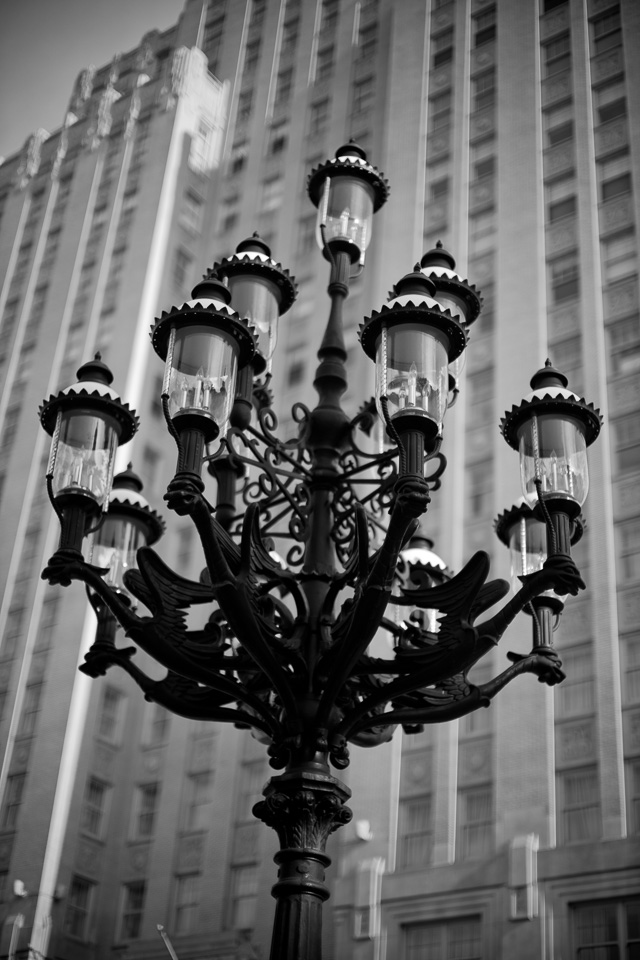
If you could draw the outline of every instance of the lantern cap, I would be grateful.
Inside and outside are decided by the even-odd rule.
[[[511,411],[506,412],[500,423],[500,430],[506,441],[512,448],[519,449],[519,428],[536,415],[553,415],[569,417],[579,422],[583,429],[586,445],[589,446],[598,437],[602,423],[602,417],[594,405],[567,389],[568,381],[564,374],[552,367],[551,361],[547,360],[544,367],[537,371],[531,379],[531,385],[535,389],[518,405],[513,405]]]
[[[228,306],[231,300],[231,293],[218,274],[215,267],[207,271],[199,282],[192,288],[192,300],[200,300],[204,299],[209,300],[220,301],[223,305]]]
[[[498,515],[494,522],[494,530],[500,541],[508,547],[510,543],[510,538],[514,525],[519,524],[522,519],[528,520],[532,519],[538,523],[544,524],[527,503],[524,497],[519,497],[513,505]],[[586,519],[580,514],[572,520],[571,537],[571,545],[577,543],[583,536],[586,526]]]
[[[174,306],[168,311],[163,311],[149,331],[153,348],[162,361],[166,359],[172,327],[205,326],[222,331],[235,340],[238,346],[238,364],[241,368],[251,361],[256,351],[256,337],[252,326],[228,306],[231,296],[230,292],[214,270],[210,270],[194,288],[194,299],[185,302],[180,307]]]
[[[153,509],[142,495],[143,484],[139,476],[133,470],[130,462],[127,469],[114,477],[112,489],[109,499],[108,511],[110,516],[117,516],[130,517],[137,520],[146,528],[146,539],[148,547],[158,541],[164,532],[166,527],[165,523],[161,516]]]
[[[378,339],[384,326],[388,328],[402,324],[415,323],[434,328],[444,335],[448,341],[448,359],[450,363],[461,355],[466,347],[467,335],[462,324],[451,313],[449,309],[443,309],[433,297],[434,283],[420,271],[420,265],[416,264],[413,271],[407,274],[392,288],[390,301],[379,310],[374,312],[360,325],[359,334],[361,345],[367,356],[375,360]]]
[[[278,307],[280,315],[284,314],[293,304],[297,296],[298,289],[295,280],[283,266],[271,257],[270,247],[255,231],[252,236],[240,242],[237,246],[234,254],[215,264],[213,269],[221,279],[246,275],[262,278],[274,284],[278,292]]]
[[[479,316],[483,301],[479,290],[467,279],[455,272],[455,261],[453,257],[442,245],[439,240],[435,247],[425,253],[420,262],[420,267],[426,276],[433,281],[435,288],[435,297],[440,293],[462,302],[464,313],[463,322],[469,327]]]
[[[135,412],[118,395],[110,386],[113,380],[113,375],[109,367],[102,361],[100,353],[96,353],[95,357],[81,366],[77,371],[78,381],[42,402],[39,411],[39,418],[44,429],[52,436],[56,427],[57,417],[60,412],[87,409],[112,416],[119,425],[118,446],[126,443],[133,437],[139,426],[139,420]]]
[[[442,241],[438,240],[434,248],[432,248],[422,256],[420,265],[423,269],[427,269],[431,267],[443,267],[451,270],[455,270],[456,262],[454,258],[443,246]]]
[[[433,551],[434,543],[431,539],[418,530],[411,538],[400,554],[401,559],[412,567],[419,567],[443,581],[453,578],[453,573],[444,561]]]
[[[309,198],[317,208],[322,196],[323,186],[326,179],[340,175],[353,176],[366,182],[372,187],[374,196],[373,201],[374,213],[387,201],[389,193],[389,183],[382,173],[368,162],[366,152],[352,139],[336,151],[335,158],[326,161],[313,169],[309,175],[307,183]]]

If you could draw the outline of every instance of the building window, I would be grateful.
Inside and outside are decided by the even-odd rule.
[[[431,48],[432,64],[435,69],[453,60],[453,37],[454,35],[453,26],[432,37]]]
[[[627,115],[627,106],[624,83],[618,82],[594,91],[596,124],[603,124]]]
[[[573,122],[573,104],[565,104],[561,106],[545,112],[543,119],[546,136],[546,144],[550,147],[573,138],[574,125]]]
[[[366,59],[375,55],[377,47],[377,40],[378,26],[376,21],[359,26],[358,38],[359,58]]]
[[[81,820],[81,830],[97,838],[102,836],[106,812],[109,787],[105,782],[91,776],[86,783]]]
[[[628,637],[622,648],[624,659],[623,684],[623,701],[625,705],[640,703],[640,636]]]
[[[284,193],[284,181],[281,176],[277,176],[262,182],[262,190],[260,202],[260,213],[268,213],[277,210],[282,204]]]
[[[592,55],[596,55],[621,44],[621,31],[620,8],[618,5],[591,21]]]
[[[149,720],[148,734],[145,740],[147,746],[157,746],[166,743],[168,737],[170,725],[170,714],[168,710],[159,704],[152,704],[148,710]],[[188,564],[180,562],[180,554],[178,554],[178,569],[184,570]]]
[[[430,198],[433,201],[438,201],[448,196],[450,187],[450,182],[448,177],[446,177],[431,183],[429,188]]]
[[[316,219],[315,215],[311,215],[302,219],[299,224],[298,241],[298,252],[301,254],[307,254],[315,249],[316,241]]]
[[[461,789],[458,795],[459,824],[458,843],[458,855],[460,859],[473,859],[485,856],[492,852],[493,844],[493,812],[492,791],[490,786]]]
[[[193,261],[191,255],[182,248],[178,247],[175,252],[174,258],[173,275],[173,282],[175,287],[182,292],[188,285],[188,279]]]
[[[197,173],[204,174],[208,172],[212,159],[211,155],[214,143],[214,130],[213,126],[209,120],[205,118],[201,118],[199,122],[196,134],[192,139],[188,162],[190,169]]]
[[[271,128],[269,135],[268,154],[274,156],[282,153],[286,150],[288,143],[288,130],[286,124],[281,123]]]
[[[261,42],[259,37],[249,41],[246,45],[245,51],[244,70],[245,76],[251,76],[256,72],[259,59]]]
[[[183,203],[180,219],[182,225],[191,233],[200,233],[202,227],[204,208],[203,199],[191,189],[184,194]]]
[[[329,117],[329,106],[330,102],[328,98],[312,103],[309,109],[309,137],[315,137],[323,133]]]
[[[632,900],[587,902],[571,906],[572,926],[577,960],[615,959],[619,957],[634,958],[640,951],[640,913],[638,905],[638,898]]]
[[[429,922],[405,927],[405,950],[403,956],[408,960],[482,960],[481,933],[481,922],[479,917],[463,917],[441,922]]]
[[[299,16],[286,20],[283,25],[282,31],[281,52],[281,56],[286,56],[292,53],[296,45],[299,27]]]
[[[241,764],[240,779],[236,810],[236,821],[241,822],[253,822],[252,808],[256,802],[260,800],[265,778],[264,762],[260,760]]]
[[[551,303],[556,304],[577,298],[579,294],[579,271],[577,253],[570,253],[549,262],[550,299]]]
[[[492,69],[483,73],[472,79],[472,108],[474,112],[493,107],[495,100],[495,71]]]
[[[634,471],[640,469],[640,417],[636,414],[632,414],[625,417],[621,417],[611,421],[614,443],[615,465],[618,472],[623,473]]]
[[[253,89],[241,91],[238,101],[237,118],[238,123],[242,123],[248,121],[251,115],[253,100]]]
[[[37,717],[40,707],[40,701],[43,689],[43,683],[34,683],[27,686],[25,690],[25,694],[19,726],[17,732],[19,736],[32,736],[35,730]]]
[[[597,772],[595,768],[584,769],[561,772],[558,779],[559,809],[561,833],[561,842],[568,844],[572,843],[598,839],[600,835],[600,804]]]
[[[451,118],[451,112],[452,100],[451,91],[449,90],[430,99],[429,104],[429,128],[431,132],[443,129],[449,126]]]
[[[601,242],[603,281],[609,283],[620,280],[638,272],[636,234],[632,231],[628,231],[609,238]]]
[[[333,71],[334,61],[334,47],[331,45],[319,49],[317,53],[315,78],[316,82],[321,82],[329,79]]]
[[[141,931],[146,890],[146,882],[142,880],[125,884],[123,890],[123,906],[121,922],[121,939],[139,939]]]
[[[70,886],[67,901],[67,907],[64,924],[64,932],[68,935],[86,942],[89,934],[88,930],[95,884],[90,881],[78,876],[73,876]]]
[[[375,80],[373,76],[369,76],[355,81],[353,85],[352,106],[352,113],[357,114],[363,113],[373,105],[375,90]]]
[[[618,581],[624,583],[635,582],[640,579],[640,517],[622,521],[616,524],[615,528],[618,565]]]
[[[246,165],[247,157],[247,146],[245,142],[235,143],[232,147],[229,164],[229,172],[233,175],[239,174]]]
[[[97,736],[112,743],[119,742],[121,735],[124,710],[124,696],[113,686],[108,686],[104,689],[97,726]]]
[[[553,202],[548,205],[548,221],[552,223],[558,220],[575,216],[577,208],[577,199],[574,195]]]
[[[496,160],[495,156],[488,156],[474,162],[472,165],[473,180],[481,180],[495,175],[496,167]]]
[[[629,833],[633,835],[640,835],[640,758],[627,763],[626,767],[627,785],[627,805],[628,813]]]
[[[613,374],[620,375],[635,373],[640,369],[640,319],[638,315],[618,321],[607,328],[609,352],[609,361],[610,369]]]
[[[186,801],[184,807],[184,831],[197,831],[206,829],[209,825],[209,805],[212,800],[213,774],[211,770],[192,774],[187,777],[186,786]]]
[[[153,836],[160,790],[159,782],[141,785],[136,788],[133,827],[133,834],[135,838],[147,838]]]
[[[585,644],[579,646],[566,648],[562,652],[563,665],[567,676],[565,681],[556,688],[556,710],[558,718],[567,718],[592,714],[594,710],[594,676],[592,650],[590,645]]]
[[[23,798],[26,779],[26,774],[15,774],[7,777],[2,814],[0,821],[0,829],[5,830],[15,830],[21,805]]]
[[[231,867],[231,895],[229,921],[232,929],[241,930],[251,930],[255,927],[258,889],[258,868],[256,864]]]
[[[289,102],[293,89],[293,67],[282,70],[277,74],[275,95],[274,100],[274,107],[285,107]]]
[[[554,39],[542,47],[543,63],[543,77],[549,77],[561,72],[570,69],[571,65],[571,42],[569,32],[563,35]]]
[[[427,796],[400,800],[398,851],[398,867],[403,868],[408,868],[425,866],[431,862],[433,843],[431,797]]]
[[[496,22],[496,8],[494,6],[473,17],[473,28],[474,46],[477,47],[494,40],[496,36],[497,27]]]
[[[631,193],[631,176],[630,172],[626,172],[601,183],[601,199],[604,201],[623,195]]]
[[[306,368],[305,360],[297,359],[292,361],[287,370],[287,381],[289,387],[294,387],[301,383],[304,379]]]
[[[201,875],[197,873],[176,876],[175,886],[174,911],[174,924],[173,929],[176,935],[188,934],[194,930],[200,898]]]

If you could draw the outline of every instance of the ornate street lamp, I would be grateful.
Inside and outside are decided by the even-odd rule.
[[[463,353],[481,301],[473,288],[454,274],[450,256],[443,265],[427,258],[394,286],[389,302],[370,315],[361,328],[361,347],[376,364],[376,397],[350,419],[339,401],[348,384],[341,308],[371,237],[373,215],[387,199],[388,183],[353,142],[311,173],[308,193],[318,209],[318,241],[329,266],[330,314],[318,354],[316,407],[294,406],[299,438],[283,442],[263,387],[254,388],[254,408],[233,416],[237,367],[261,376],[254,352],[262,334],[291,301],[293,283],[258,238],[209,272],[187,303],[162,315],[151,331],[154,348],[167,363],[162,399],[168,427],[179,448],[178,467],[165,496],[169,508],[192,519],[201,540],[206,567],[199,583],[173,572],[147,544],[137,550],[137,566],[111,585],[108,573],[61,546],[42,575],[52,583],[84,582],[110,610],[130,640],[167,669],[162,680],[152,680],[132,660],[136,648],[95,647],[82,668],[94,677],[116,664],[128,672],[149,699],[182,716],[246,727],[267,744],[271,766],[283,772],[269,780],[253,813],[276,830],[280,840],[271,960],[321,960],[321,906],[330,894],[324,882],[328,835],[350,819],[349,790],[330,771],[349,765],[348,743],[371,746],[387,741],[398,724],[411,733],[426,723],[446,722],[483,706],[514,676],[528,671],[552,686],[564,677],[557,660],[539,645],[490,682],[477,686],[467,679],[468,670],[493,648],[518,613],[547,590],[576,594],[584,585],[568,553],[558,561],[559,544],[496,615],[475,622],[510,590],[506,581],[488,581],[489,557],[480,550],[455,577],[411,540],[447,465],[440,452],[452,365]],[[513,436],[534,465],[529,471],[535,491],[558,493],[542,502],[544,519],[561,514],[576,522],[571,498],[586,490],[579,434],[587,444],[595,435],[595,412],[563,387],[561,374],[512,412]],[[391,445],[376,453],[366,439],[377,406]],[[194,604],[209,604],[212,614],[203,630],[188,630],[186,612]],[[369,648],[380,628],[391,632],[394,649],[376,658]],[[202,464],[217,478],[218,501],[213,508],[203,494]],[[389,604],[427,613],[398,624],[386,614]],[[74,387],[69,410],[85,410],[86,398]],[[569,465],[575,476],[563,486],[549,486]],[[151,612],[138,616],[123,589]],[[555,437],[572,438],[573,447],[561,450]]]

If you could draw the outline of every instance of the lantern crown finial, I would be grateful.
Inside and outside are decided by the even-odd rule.
[[[454,257],[444,248],[441,240],[438,240],[435,247],[426,252],[421,259],[420,263],[421,269],[427,269],[437,267],[443,267],[454,271],[456,264]]]
[[[420,263],[416,263],[412,272],[405,275],[392,287],[391,298],[416,294],[422,299],[426,296],[434,299],[436,288],[434,282],[423,274],[420,269]]]
[[[142,481],[138,475],[134,472],[132,463],[129,462],[126,470],[119,473],[114,477],[113,485],[113,489],[128,489],[140,493],[144,486]]]
[[[530,385],[533,391],[546,387],[558,387],[566,389],[568,385],[568,378],[553,366],[551,361],[548,357],[543,367],[536,372],[531,379]]]
[[[192,288],[192,297],[194,300],[203,299],[208,299],[221,301],[227,306],[231,300],[231,294],[229,290],[222,281],[216,271],[213,269],[208,271],[198,283]]]
[[[113,382],[113,374],[108,366],[102,361],[100,352],[96,352],[93,360],[86,361],[77,371],[78,382],[86,382],[101,383],[108,386]]]
[[[271,259],[271,250],[268,244],[260,236],[258,231],[254,231],[252,235],[239,243],[236,247],[235,254],[238,255],[245,253],[257,253],[262,254]]]

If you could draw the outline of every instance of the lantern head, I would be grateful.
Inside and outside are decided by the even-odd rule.
[[[566,376],[553,368],[548,359],[545,366],[536,373],[531,380],[532,391],[521,403],[505,414],[501,422],[501,431],[508,444],[519,451],[522,489],[527,504],[533,509],[543,500],[559,504],[568,516],[577,517],[588,493],[588,469],[586,449],[598,436],[602,421],[598,410],[569,390]]]
[[[397,568],[397,575],[403,586],[403,595],[410,600],[411,592],[411,584],[414,579],[422,588],[427,584],[434,587],[442,585],[453,577],[453,573],[439,556],[433,550],[433,541],[418,531],[410,540],[407,546],[401,551]],[[410,616],[410,620],[418,622],[422,628],[435,635],[439,629],[439,623],[437,619],[438,611],[434,608],[416,608]]]
[[[511,571],[511,582],[514,593],[521,589],[521,578],[542,569],[548,555],[547,541],[548,531],[545,523],[539,519],[524,498],[520,498],[515,504],[497,517],[494,526],[496,534],[502,543],[506,545],[510,551]],[[560,596],[551,589],[541,595],[542,599],[560,612],[567,598],[567,594]],[[585,525],[583,518],[579,516],[573,521],[571,533],[571,545],[577,543],[582,537]],[[524,612],[529,612],[527,606]]]
[[[478,290],[467,280],[460,277],[455,271],[455,260],[439,240],[435,247],[425,253],[422,258],[420,264],[422,271],[435,285],[435,298],[443,309],[448,309],[463,325],[468,336],[470,327],[478,318],[482,305],[482,299]],[[450,389],[456,396],[458,382],[464,366],[466,351],[449,365]]]
[[[79,550],[82,538],[91,524],[107,507],[112,484],[117,446],[129,441],[137,430],[138,418],[110,387],[114,376],[97,353],[95,359],[84,364],[78,371],[78,382],[54,395],[42,403],[39,414],[42,426],[53,437],[47,477],[52,502],[63,523],[65,514],[84,518],[82,522],[76,523],[76,531],[72,538],[74,550]]]
[[[149,505],[141,493],[144,485],[129,463],[127,470],[115,475],[107,513],[104,522],[94,536],[93,560],[97,565],[108,570],[105,579],[118,593],[130,596],[124,578],[126,571],[135,568],[137,551],[142,546],[151,546],[161,537],[165,528],[164,521]]]
[[[205,442],[211,442],[225,433],[234,398],[237,370],[251,361],[255,353],[256,338],[248,323],[229,307],[231,293],[211,270],[193,289],[191,299],[178,308],[163,313],[151,330],[151,340],[155,351],[165,362],[163,394],[168,400],[168,414],[178,432],[193,430],[202,436]]]
[[[407,430],[417,430],[424,434],[427,453],[433,449],[442,436],[443,418],[446,410],[449,384],[448,366],[464,352],[467,340],[463,325],[436,301],[434,283],[424,276],[418,263],[413,272],[403,277],[393,289],[389,302],[364,322],[360,329],[360,340],[365,353],[376,362],[376,406],[388,429],[390,422],[400,435]]]
[[[214,267],[216,274],[228,285],[231,296],[231,305],[234,311],[254,326],[257,339],[257,351],[251,363],[255,374],[262,374],[270,365],[276,343],[278,318],[292,306],[297,294],[297,286],[287,270],[271,258],[270,248],[255,232],[252,237],[241,242],[237,247],[234,255],[224,259]]]
[[[371,239],[373,215],[386,201],[389,191],[388,182],[380,172],[368,162],[365,151],[352,140],[337,150],[335,158],[325,162],[311,172],[308,181],[308,191],[310,198],[318,210],[317,219],[317,241],[326,258],[332,260],[332,250],[347,251],[352,263],[359,262],[363,265],[365,252]]]

